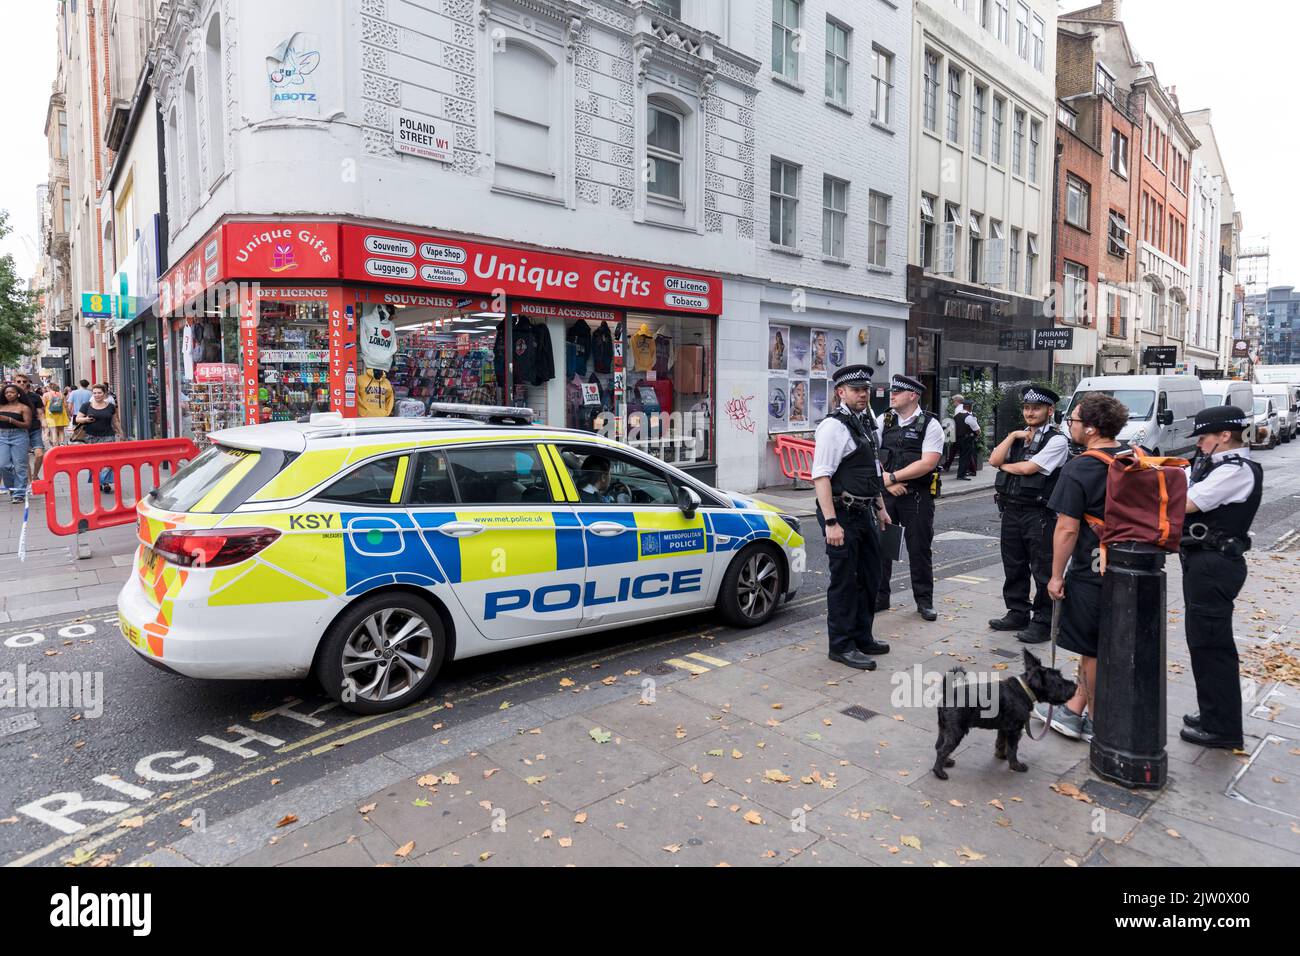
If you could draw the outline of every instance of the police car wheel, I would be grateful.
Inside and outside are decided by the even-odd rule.
[[[345,707],[359,713],[374,714],[400,709],[423,695],[435,679],[445,656],[446,640],[440,617],[428,603],[409,593],[389,592],[360,600],[336,620],[323,641],[317,663],[317,676],[326,692]]]
[[[742,552],[731,564],[722,583],[718,605],[723,618],[731,625],[739,627],[754,627],[765,623],[775,612],[779,606],[782,590],[782,573],[778,558],[771,548],[758,544]]]

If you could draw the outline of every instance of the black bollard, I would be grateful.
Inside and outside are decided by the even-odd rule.
[[[1119,541],[1109,546],[1102,588],[1102,609],[1098,656],[1094,736],[1090,752],[1090,766],[1099,776],[1128,788],[1161,788],[1167,781],[1166,726],[1166,576],[1164,570],[1165,552],[1151,545]]]

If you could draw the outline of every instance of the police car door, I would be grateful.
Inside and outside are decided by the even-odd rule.
[[[488,640],[508,641],[576,629],[581,625],[585,569],[582,534],[572,508],[564,502],[562,488],[552,463],[534,443],[496,440],[479,445],[451,446],[423,452],[418,458],[408,504],[426,545],[438,561],[461,608]]]
[[[704,515],[698,510],[688,519],[677,503],[678,484],[665,471],[637,456],[597,444],[569,443],[552,446],[570,496],[576,491],[575,510],[583,528],[587,561],[583,621],[588,626],[648,618],[705,606],[710,590],[714,557],[708,546]],[[604,462],[608,462],[608,484],[600,477]]]

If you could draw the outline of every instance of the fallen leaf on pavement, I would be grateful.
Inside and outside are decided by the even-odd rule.
[[[412,852],[415,847],[415,841],[412,840],[404,844],[394,851],[394,856],[401,858],[406,858]],[[486,858],[481,856],[480,859]]]
[[[764,779],[771,782],[782,783],[788,782],[792,779],[789,775],[785,774],[779,770],[773,769],[767,769],[764,774]]]
[[[1074,799],[1087,803],[1094,803],[1093,799],[1086,794],[1082,793],[1076,785],[1068,783],[1059,783],[1050,785],[1050,789],[1062,795],[1070,796]]]
[[[606,686],[613,685],[618,679],[617,675],[611,675],[601,680],[601,683]]]
[[[483,772],[483,778],[487,779],[499,772],[500,768],[491,768]]]
[[[559,685],[566,688],[571,687],[575,685],[575,681],[567,677],[560,679]]]
[[[988,802],[988,804],[1000,810],[1005,810],[1004,805],[998,799],[993,799]]]
[[[701,783],[707,784],[709,782],[714,778],[714,774],[711,772],[706,772],[701,775]]]
[[[906,846],[918,850],[922,849],[922,844],[920,839],[913,835],[903,835],[899,842]]]
[[[676,843],[664,846],[660,848],[672,854],[678,853],[683,846],[679,843]]]
[[[743,758],[743,753],[736,749],[733,749],[731,753],[731,757],[738,760]]]
[[[970,849],[970,848],[964,845],[955,851],[959,857],[974,861],[977,861],[985,858],[985,854],[979,853]]]
[[[561,848],[568,848],[572,846],[573,842],[572,838],[563,837],[565,838],[559,838],[557,842]]]
[[[553,836],[553,832],[549,829],[545,829],[540,835],[540,839],[551,839]]]
[[[764,821],[760,814],[754,810],[750,810],[744,814],[744,819],[749,823],[755,825],[761,825]]]
[[[962,802],[955,799],[951,799],[947,802],[952,806],[960,808],[967,806]]]
[[[608,731],[604,731],[599,727],[594,727],[589,732],[590,737],[597,743],[602,744],[609,742],[612,737],[612,733]]]
[[[490,800],[483,800],[479,801],[478,805],[485,810],[490,811],[493,809],[493,805]]]
[[[585,812],[581,812],[576,814],[574,818],[574,823],[579,824],[585,824],[588,818],[588,814]]]
[[[540,776],[531,776],[525,777],[525,782],[530,785],[534,785],[538,784],[546,779],[545,775]]]
[[[119,828],[127,828],[134,829],[141,828],[144,824],[143,816],[137,816],[124,819],[119,823]],[[292,819],[297,820],[296,817]]]
[[[675,739],[682,739],[686,737],[687,733],[681,725],[677,725],[675,732]]]
[[[417,785],[423,787],[436,787],[440,782],[440,776],[433,774],[427,774],[420,776],[417,780]]]
[[[361,806],[357,811],[362,814],[367,814],[372,812],[376,809],[377,805],[375,802]]]
[[[705,756],[722,757],[724,752],[720,749],[715,749],[707,752]]]
[[[277,828],[281,828],[296,822],[299,820],[295,814],[286,814],[276,825]]]
[[[1172,828],[1167,828],[1165,832],[1171,837],[1177,839],[1182,838],[1178,831]]]
[[[489,860],[493,855],[493,851],[485,851],[479,855],[479,861],[483,862]]]

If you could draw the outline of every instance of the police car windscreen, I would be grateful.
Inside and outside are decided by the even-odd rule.
[[[1156,399],[1154,391],[1136,390],[1123,390],[1091,389],[1086,392],[1076,392],[1070,407],[1071,411],[1077,406],[1085,394],[1094,393],[1111,396],[1121,402],[1128,409],[1130,421],[1145,420],[1150,419]]]
[[[241,464],[259,456],[259,452],[236,449],[213,445],[185,466],[156,490],[151,501],[153,505],[164,510],[178,512],[189,512],[213,489],[215,485]]]

